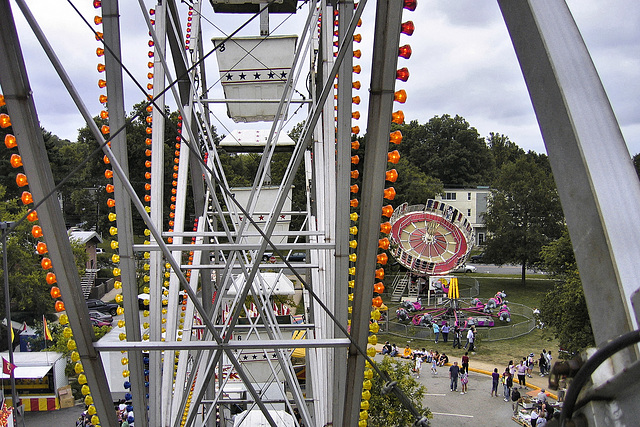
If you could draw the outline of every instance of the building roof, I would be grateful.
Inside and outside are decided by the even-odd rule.
[[[102,243],[102,238],[94,231],[86,231],[74,229],[70,229],[68,232],[69,238],[71,240],[75,240],[82,244],[86,244],[90,242],[95,243]]]

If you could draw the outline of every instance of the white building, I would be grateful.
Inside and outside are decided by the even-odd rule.
[[[487,210],[487,204],[491,189],[487,186],[480,186],[473,188],[448,188],[444,190],[444,195],[437,195],[434,200],[443,201],[456,208],[461,212],[466,215],[474,230],[476,240],[474,245],[484,245],[486,238],[486,227],[484,222],[483,215]]]

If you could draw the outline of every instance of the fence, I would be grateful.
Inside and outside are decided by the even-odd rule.
[[[536,328],[536,319],[531,308],[524,305],[510,302],[509,307],[512,318],[515,316],[523,316],[526,320],[515,323],[505,323],[504,326],[484,327],[477,327],[476,331],[478,339],[484,342],[496,341],[513,338],[527,334]],[[435,336],[431,327],[419,326],[415,326],[411,322],[408,324],[390,320],[388,316],[386,321],[381,323],[380,333],[387,333],[399,336],[404,338],[426,340],[435,340]],[[497,325],[503,323],[496,319]]]

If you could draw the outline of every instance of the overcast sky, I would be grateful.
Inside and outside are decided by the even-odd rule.
[[[398,82],[397,88],[405,88],[409,99],[402,108],[407,119],[426,123],[432,116],[446,114],[462,116],[485,137],[491,132],[503,133],[525,150],[545,151],[529,97],[502,17],[496,1],[460,0],[419,0],[416,12],[404,11],[403,20],[413,20],[417,29],[412,37],[402,36],[401,43],[410,43],[414,55],[407,61],[401,59],[400,65],[409,67],[412,76],[407,83]],[[570,8],[586,42],[614,109],[631,154],[640,153],[640,113],[638,107],[640,96],[640,3],[635,0],[567,0]],[[102,107],[97,100],[102,91],[97,86],[98,75],[95,50],[98,45],[89,29],[65,1],[33,0],[28,2],[93,115],[97,115]],[[60,137],[74,141],[83,122],[24,21],[16,5],[12,4],[42,126]],[[137,1],[121,2],[123,61],[146,86],[148,35]],[[213,46],[209,39],[233,31],[247,16],[235,17],[214,14],[209,3],[205,1],[203,13],[211,23],[203,23],[206,50]],[[374,0],[369,0],[361,28],[363,56],[358,62],[363,67],[361,96],[366,99],[371,57],[369,50],[373,31]],[[292,18],[272,17],[271,28],[285,21],[275,34],[300,33],[305,14]],[[227,119],[223,107],[217,107],[214,123],[220,134],[247,127]],[[125,89],[127,109],[143,99],[143,95],[128,82]],[[84,16],[91,22],[95,14],[91,0],[73,0]],[[217,75],[217,65],[213,55],[206,65],[210,83]],[[257,35],[257,21],[248,26],[240,35]],[[222,98],[220,86],[214,86],[210,97]],[[289,120],[291,125],[305,118],[300,112]],[[269,127],[267,123],[249,125],[253,129]],[[186,9],[181,9],[183,29],[186,22]],[[363,102],[359,108],[363,116],[368,108]],[[364,130],[367,123],[362,119],[356,123]],[[156,3],[146,1],[148,9]]]

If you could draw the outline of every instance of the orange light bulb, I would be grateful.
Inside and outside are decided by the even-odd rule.
[[[36,251],[39,253],[37,254],[43,255],[48,252],[47,246],[45,242],[38,242],[38,243],[36,246]]]
[[[98,86],[99,88],[103,88],[106,87],[106,80],[102,79],[99,79],[98,82]]]
[[[391,231],[392,227],[390,223],[390,222],[386,221],[388,222],[381,223],[380,228],[380,232],[384,234],[389,234]]]
[[[60,312],[65,311],[65,306],[63,302],[61,301],[56,301],[55,304],[55,308],[56,312]]]
[[[359,81],[355,81],[352,83],[352,87],[357,90],[359,90],[361,87],[361,82]]]
[[[400,90],[395,92],[394,96],[394,100],[397,102],[401,103],[405,103],[407,99],[407,94],[405,90],[403,89]]]
[[[43,236],[43,232],[41,227],[38,225],[34,225],[32,228],[31,233],[34,238],[39,238]]]
[[[361,67],[360,65],[356,65],[354,66],[353,67],[353,73],[358,74],[361,72]]]
[[[1,114],[0,115],[0,127],[2,128],[6,128],[11,126],[11,123],[10,116],[4,113],[3,113]]]
[[[393,151],[388,153],[388,162],[395,164],[396,164],[399,162],[400,158],[400,153],[396,150]]]
[[[359,177],[359,171],[357,170],[352,170],[350,174],[352,179],[358,179]]]
[[[376,282],[374,285],[374,292],[381,294],[383,293],[385,288],[383,283],[381,282]]]
[[[5,106],[6,104],[4,96],[0,94],[0,107]]]
[[[353,193],[357,193],[359,190],[359,186],[356,184],[354,184],[350,186],[350,192]]]
[[[111,198],[110,197],[107,201],[107,206],[110,207],[114,207],[115,205],[115,200]]]
[[[395,131],[390,133],[390,143],[396,144],[397,145],[401,143],[403,138],[401,131],[397,130]]]
[[[52,285],[55,283],[57,283],[57,279],[55,274],[51,272],[47,272],[45,281],[46,279],[47,284]]]
[[[50,294],[53,299],[56,299],[61,297],[61,292],[59,288],[55,286],[53,286],[50,290]]]
[[[114,191],[114,185],[112,184],[107,184],[105,188],[106,192],[109,193],[113,193]]]
[[[52,267],[52,261],[48,258],[46,257],[42,259],[41,263],[41,267],[45,270],[51,269]]]
[[[94,18],[94,21],[95,25],[100,25],[102,22],[102,17],[98,15],[97,14]]]
[[[382,268],[377,268],[375,272],[375,278],[379,280],[383,280],[384,278],[384,269]]]
[[[100,95],[99,98],[99,102],[103,104],[107,103],[107,99],[108,99],[106,95]]]
[[[104,49],[100,47],[99,46],[96,50],[96,54],[99,58],[100,57],[104,55]]]
[[[402,110],[399,110],[393,113],[392,114],[392,122],[398,124],[403,124],[405,119],[404,114]]]
[[[359,126],[354,126],[351,128],[351,132],[356,135],[360,133],[360,129]]]
[[[356,34],[353,36],[353,40],[357,43],[360,43],[362,41],[362,37],[361,34]]]
[[[351,199],[350,202],[350,206],[354,208],[357,208],[359,204],[359,203],[358,199]]]
[[[103,119],[107,119],[109,116],[108,117],[108,112],[106,110],[102,110],[100,113],[100,117]]]
[[[15,148],[17,145],[16,139],[14,135],[12,134],[8,134],[6,135],[5,136],[4,141],[6,148],[11,149],[11,148]]]
[[[105,125],[104,124],[101,128],[101,132],[106,135],[107,134],[109,134],[110,130],[109,126]]]
[[[104,64],[99,63],[97,66],[97,71],[101,73],[105,71],[106,68]]]
[[[360,148],[360,144],[359,141],[355,140],[351,142],[351,148],[354,150],[358,150]]]
[[[396,169],[392,169],[388,171],[387,170],[385,177],[386,181],[392,182],[396,182],[398,177],[398,174]]]
[[[376,258],[377,263],[382,265],[386,265],[388,261],[388,256],[384,253],[377,255],[377,260]]]
[[[396,195],[395,189],[392,187],[390,187],[384,190],[384,198],[390,200],[394,200],[394,199]]]
[[[23,173],[18,173],[16,176],[16,183],[18,186],[19,187],[23,187],[27,185],[28,185],[28,181],[26,175],[22,174]]]
[[[110,161],[107,155],[105,154],[103,157],[103,163],[108,164],[110,164]]]
[[[359,164],[360,160],[359,156],[357,155],[355,155],[351,157],[351,163],[353,164],[357,164],[355,165]]]
[[[22,163],[21,156],[15,153],[11,155],[10,159],[10,163],[13,168],[17,168],[22,166]]]
[[[33,201],[34,201],[31,193],[26,191],[24,191],[21,196],[21,200],[24,205],[27,205],[33,203]]]
[[[27,216],[27,220],[30,222],[34,222],[38,220],[38,216],[36,211],[30,211],[28,215]]]
[[[394,211],[394,208],[390,205],[386,205],[382,207],[382,216],[389,218],[391,217]]]
[[[361,56],[361,52],[358,48],[358,50],[354,50],[353,53],[353,57],[358,58],[362,57]]]
[[[361,101],[361,98],[358,96],[354,96],[356,97],[352,97],[352,103],[357,104],[355,105],[359,105]]]
[[[382,238],[384,239],[379,239],[379,242],[378,247],[381,249],[386,250],[389,248],[390,242],[388,238]]]
[[[103,33],[101,32],[96,32],[96,33],[95,37],[96,41],[102,41],[103,39]]]

